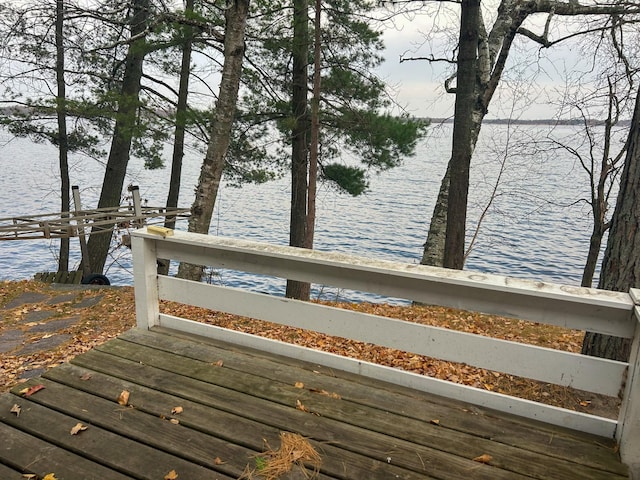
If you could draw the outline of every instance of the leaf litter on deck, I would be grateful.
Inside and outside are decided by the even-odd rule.
[[[605,414],[617,419],[617,400],[563,387],[555,386],[462,364],[458,364],[378,346],[271,323],[169,302],[162,302],[161,310],[166,313],[219,326],[393,367],[437,378],[584,412]],[[367,303],[322,302],[340,308],[348,309],[513,341],[579,353],[581,347],[583,332],[530,322],[436,306],[403,306]],[[135,308],[133,290],[130,286],[112,289],[82,290],[78,295],[84,298],[100,293],[104,298],[92,307],[73,311],[82,315],[83,321],[64,330],[74,336],[71,341],[57,348],[23,357],[0,353],[0,391],[4,391],[16,384],[27,380],[18,378],[27,364],[44,368],[54,367],[93,347],[117,336],[135,325]],[[59,294],[51,285],[33,281],[0,281],[0,308],[24,292],[38,292],[53,296]],[[10,309],[0,325],[0,332],[14,328],[24,314],[37,309],[55,309],[60,316],[70,312],[65,304],[53,306],[44,302]],[[223,360],[218,360],[214,366],[223,367]]]

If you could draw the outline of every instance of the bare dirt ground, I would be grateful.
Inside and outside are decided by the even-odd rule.
[[[134,290],[130,287],[59,286],[32,281],[0,282],[0,392],[67,361],[135,326]],[[565,408],[617,418],[618,403],[615,399],[529,380],[462,364],[457,364],[377,346],[241,317],[170,303],[162,303],[161,311],[200,321],[390,366],[458,383],[538,401]],[[431,325],[567,351],[580,352],[583,333],[557,327],[441,307],[423,306],[393,306],[381,304],[331,303],[335,306]]]

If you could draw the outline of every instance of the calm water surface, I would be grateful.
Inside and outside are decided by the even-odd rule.
[[[483,128],[472,171],[468,228],[470,240],[481,213],[486,208],[502,165],[502,175],[473,249],[467,259],[466,269],[545,281],[579,285],[590,232],[589,209],[580,199],[587,193],[586,176],[569,157],[558,153],[530,155],[528,145],[548,130],[546,126],[529,126],[509,130],[504,125],[488,125]],[[319,188],[315,245],[317,249],[419,264],[433,206],[451,148],[451,125],[431,129],[430,137],[421,143],[415,157],[406,159],[402,167],[370,177],[370,191],[356,199],[323,186]],[[53,147],[13,138],[0,131],[0,218],[59,211],[57,152]],[[283,244],[288,243],[289,195],[287,178],[262,185],[248,185],[240,189],[222,186],[210,230],[212,234]],[[0,241],[0,278],[14,280],[32,277],[36,272],[56,269],[57,241],[41,240]],[[166,199],[169,169],[145,171],[142,160],[133,159],[126,182],[139,185],[143,197],[153,206],[163,205]],[[72,183],[80,186],[84,208],[95,208],[105,167],[94,160],[72,157]],[[257,290],[282,294],[283,281],[216,271],[214,281],[238,286],[248,285]],[[132,284],[130,252],[126,248],[115,246],[105,272],[114,284]],[[190,207],[202,156],[192,153],[186,156],[180,205]],[[316,293],[327,297],[344,296],[361,300],[358,295],[319,288]],[[72,239],[73,262],[76,266],[80,258],[77,239]],[[559,134],[570,134],[570,127],[562,127]]]

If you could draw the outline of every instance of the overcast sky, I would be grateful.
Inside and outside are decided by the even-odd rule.
[[[563,72],[584,76],[581,72],[587,72],[593,67],[576,53],[575,46],[562,44],[549,49],[541,49],[531,41],[518,36],[511,53],[508,66],[503,75],[502,88],[497,91],[490,105],[488,118],[506,118],[511,116],[526,119],[546,119],[554,117],[555,108],[552,102],[557,102],[564,92],[566,80]],[[397,100],[412,116],[445,118],[453,116],[454,95],[444,92],[443,83],[449,68],[445,63],[432,63],[425,61],[407,61],[400,63],[400,56],[425,56],[431,53],[431,45],[425,43],[425,35],[421,32],[432,32],[429,15],[417,15],[397,21],[397,28],[388,29],[384,31],[385,54],[386,60],[379,70],[379,75],[397,91]],[[447,41],[444,36],[435,34],[435,49],[440,48],[440,56],[448,52]],[[456,32],[456,25],[451,32]]]
[[[405,108],[409,114],[422,117],[447,117],[453,115],[454,95],[444,92],[443,80],[446,76],[444,65],[433,65],[426,61],[405,61],[400,63],[401,56],[412,56],[413,43],[420,39],[419,33],[408,29],[402,32],[385,32],[385,39],[386,50],[384,55],[386,60],[379,70],[380,75],[397,94],[396,99],[401,106]]]

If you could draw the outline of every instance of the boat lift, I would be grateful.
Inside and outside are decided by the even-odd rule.
[[[78,186],[73,186],[72,191],[75,211],[42,214],[16,217],[0,218],[0,241],[39,239],[50,239],[79,237],[82,261],[81,283],[88,284],[109,285],[109,279],[101,273],[91,272],[89,266],[86,236],[104,233],[111,233],[116,225],[123,227],[139,228],[150,223],[156,218],[173,217],[187,217],[190,209],[182,208],[172,208],[143,206],[141,200],[138,186],[129,186],[132,198],[132,204],[128,205],[87,210],[82,209]]]

